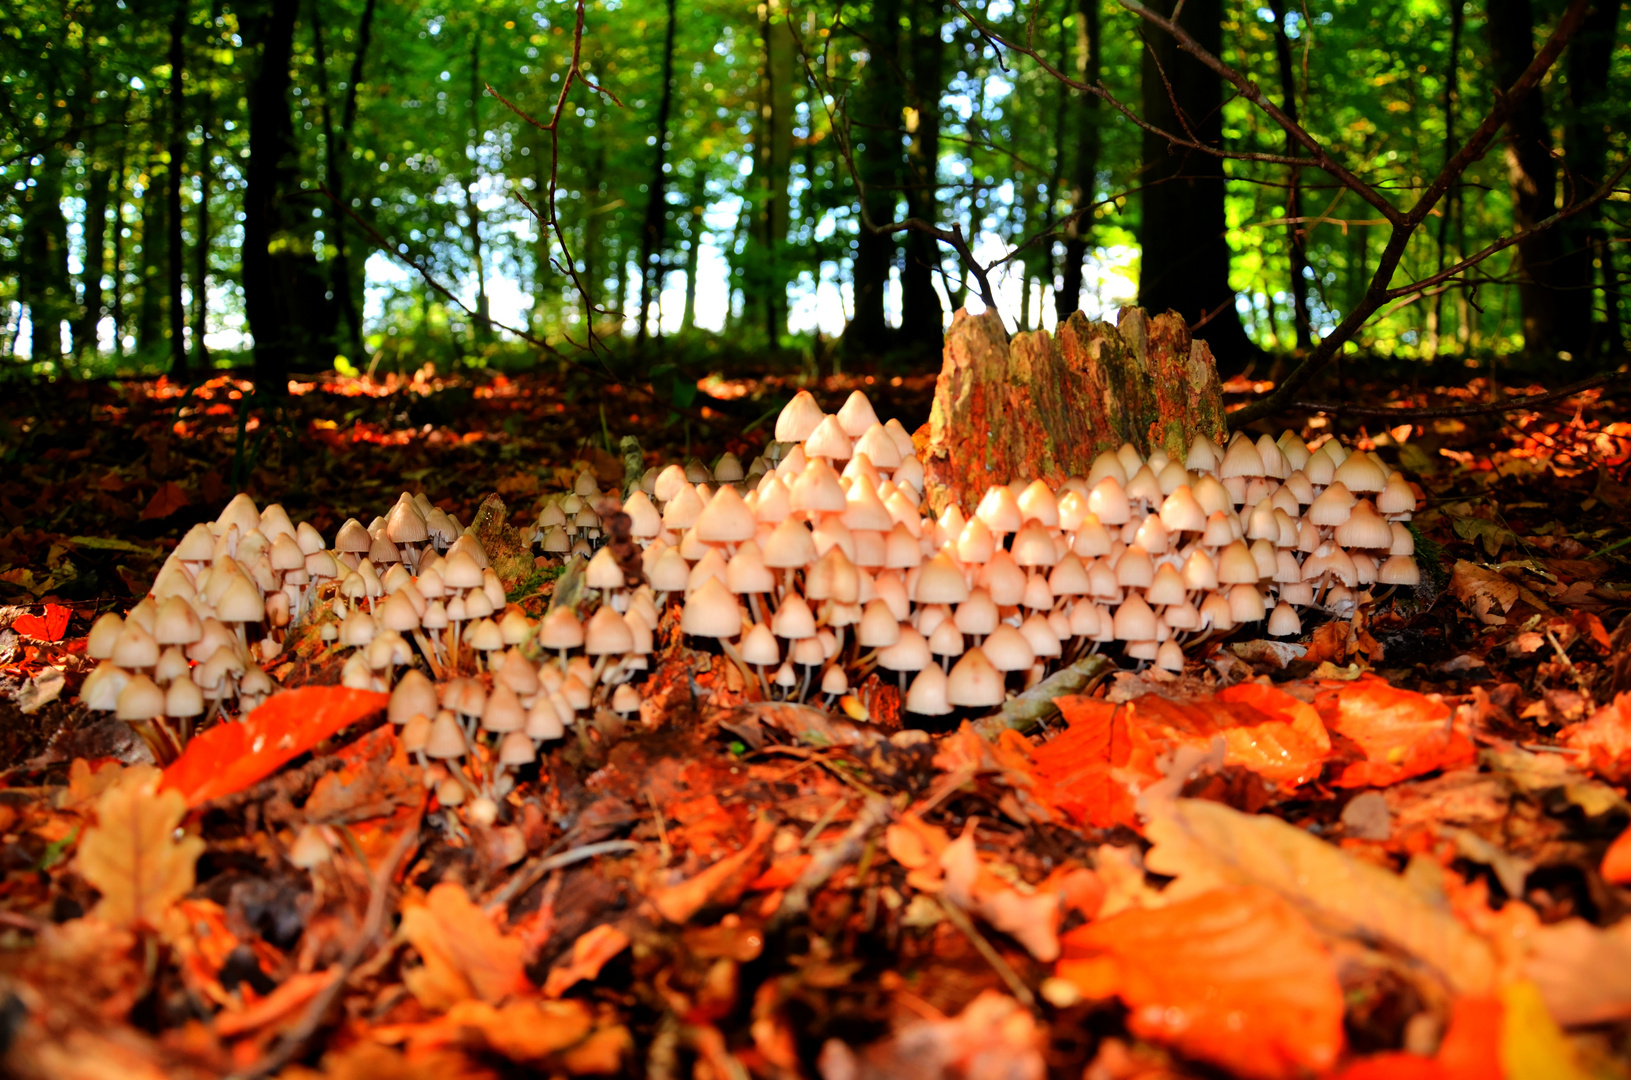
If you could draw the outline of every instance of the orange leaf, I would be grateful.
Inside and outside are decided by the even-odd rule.
[[[1397,689],[1381,679],[1368,677],[1352,682],[1326,682],[1315,697],[1315,707],[1328,727],[1361,746],[1367,760],[1349,764],[1337,781],[1338,786],[1387,786],[1407,778],[1472,761],[1476,750],[1468,737],[1453,724],[1451,709],[1441,701],[1414,692]]]
[[[774,831],[775,826],[768,818],[762,817],[756,821],[753,834],[748,843],[741,851],[723,858],[686,881],[654,892],[651,896],[652,905],[665,920],[676,924],[683,923],[708,903],[719,898],[748,862],[756,857]]]
[[[476,998],[492,1003],[528,987],[523,968],[524,942],[501,932],[490,917],[470,900],[462,886],[444,881],[434,887],[421,901],[405,903],[400,932],[415,948],[424,962],[422,966],[404,971],[403,982],[426,1009],[445,1010],[460,1001]]]
[[[557,998],[579,982],[597,978],[604,965],[629,946],[630,940],[626,933],[610,923],[599,925],[580,936],[574,943],[570,962],[550,970],[544,989],[545,996]]]
[[[1086,992],[1102,993],[1106,989],[1107,959],[1113,966],[1115,992],[1130,1009],[1128,1025],[1136,1035],[1170,1044],[1183,1053],[1255,1080],[1292,1080],[1308,1072],[1329,1069],[1343,1048],[1343,996],[1330,955],[1304,916],[1272,890],[1257,886],[1238,886],[1211,891],[1159,910],[1132,910],[1080,927],[1064,936],[1065,959],[1058,966],[1058,976],[1073,981],[1073,969],[1086,976],[1079,985]]]
[[[1463,996],[1455,999],[1449,1025],[1436,1056],[1430,1058],[1403,1052],[1383,1053],[1352,1061],[1338,1075],[1337,1080],[1502,1080],[1504,1073],[1500,1056],[1503,1008],[1499,998],[1479,996]]]
[[[1134,794],[1124,777],[1112,774],[1114,768],[1127,765],[1130,750],[1125,715],[1121,707],[1099,700],[1072,695],[1059,697],[1055,702],[1069,725],[1065,731],[1033,749],[1033,774],[1038,799],[1080,822],[1101,828],[1135,823]]]
[[[77,855],[79,874],[103,895],[93,914],[114,925],[158,927],[166,910],[193,888],[197,861],[206,844],[197,836],[176,837],[187,808],[183,800],[171,792],[159,792],[160,774],[150,764],[126,768],[114,785],[106,789],[96,800],[97,821],[80,842]]]
[[[1589,755],[1592,768],[1609,780],[1622,781],[1631,777],[1631,693],[1621,693],[1610,703],[1601,707],[1587,720],[1564,728],[1560,734],[1561,741],[1566,745]]]
[[[348,726],[384,708],[389,700],[386,694],[334,686],[316,686],[277,693],[241,722],[224,722],[193,739],[182,755],[165,770],[163,787],[180,791],[191,808],[241,790],[271,775],[285,763]]]
[[[1604,879],[1612,884],[1621,885],[1631,884],[1631,827],[1617,837],[1605,854],[1601,867],[1601,873]]]
[[[770,891],[788,888],[798,880],[813,861],[813,854],[796,854],[776,860],[748,886],[750,891]]]
[[[142,512],[141,519],[145,521],[166,518],[186,506],[189,501],[185,491],[175,482],[164,482],[157,490]]]
[[[52,604],[46,604],[41,615],[25,614],[18,617],[11,623],[11,628],[21,636],[43,641],[54,642],[61,640],[66,630],[71,612],[68,607]]]

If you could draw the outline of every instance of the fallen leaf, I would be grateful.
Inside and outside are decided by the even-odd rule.
[[[385,708],[389,698],[386,694],[335,686],[313,686],[276,693],[241,722],[219,724],[190,741],[184,753],[164,771],[164,788],[180,792],[190,808],[239,791],[271,775],[284,764],[347,727]]]
[[[1534,928],[1527,936],[1528,955],[1523,962],[1523,973],[1537,987],[1546,1003],[1551,1016],[1565,1026],[1612,1023],[1631,1018],[1631,928],[1622,924],[1604,931],[1580,919],[1570,919]]]
[[[1288,1080],[1331,1067],[1343,1048],[1343,996],[1330,955],[1304,915],[1272,890],[1258,886],[1235,886],[1210,891],[1156,910],[1132,910],[1078,927],[1063,937],[1065,955],[1056,972],[1091,997],[1117,996],[1129,1007],[1128,1028],[1141,1037],[1168,1044],[1184,1054],[1257,1080]]]
[[[457,1003],[474,997],[492,1003],[529,987],[523,969],[524,942],[501,933],[490,916],[470,901],[463,887],[446,881],[433,887],[422,900],[404,902],[400,934],[415,947],[424,964],[403,972],[403,982],[425,1008],[443,1012]]]
[[[494,1052],[514,1062],[536,1062],[580,1044],[593,1030],[593,1017],[587,1005],[579,1001],[554,1001],[520,1000],[497,1006],[484,1001],[468,1000],[456,1004],[428,1030],[416,1034],[410,1041],[416,1053],[423,1053],[427,1048],[453,1045]]]
[[[1051,962],[1059,956],[1058,926],[1061,913],[1059,892],[1042,889],[1027,895],[994,874],[981,863],[974,844],[975,827],[972,821],[958,839],[950,843],[938,856],[944,876],[941,892],[943,898],[978,914],[993,927],[1015,939],[1040,961]]]
[[[275,1024],[301,1010],[338,975],[334,969],[307,973],[296,973],[277,986],[272,992],[250,1006],[239,1011],[224,1011],[215,1018],[214,1027],[217,1034],[224,1038],[236,1038]]]
[[[686,922],[705,905],[714,900],[759,852],[775,830],[775,824],[767,817],[762,816],[756,820],[752,837],[742,850],[719,860],[687,881],[656,891],[651,897],[651,902],[659,914],[669,922],[677,924]]]
[[[1607,779],[1618,782],[1631,778],[1631,693],[1622,693],[1611,702],[1601,707],[1587,720],[1564,727],[1558,736],[1564,745],[1586,754],[1593,769]]]
[[[937,1080],[948,1077],[986,1078],[990,1080],[1043,1080],[1048,1074],[1044,1055],[1046,1032],[1014,998],[985,989],[955,1017],[912,1022],[905,1025],[891,1037],[856,1051],[834,1038],[824,1043],[817,1064],[824,1080]]]
[[[71,613],[69,607],[53,604],[47,604],[40,615],[23,614],[12,621],[11,628],[20,635],[25,637],[48,642],[56,642],[61,640],[66,630]]]
[[[1631,884],[1631,827],[1620,834],[1610,846],[1603,859],[1600,871],[1604,880],[1612,884],[1621,885]]]
[[[1402,1051],[1377,1054],[1351,1062],[1338,1074],[1336,1080],[1505,1080],[1501,1052],[1504,1007],[1500,999],[1492,996],[1462,996],[1454,999],[1449,1023],[1435,1056],[1427,1057]]]
[[[1506,1080],[1588,1080],[1589,1075],[1579,1064],[1573,1048],[1550,1013],[1540,991],[1535,984],[1526,980],[1514,980],[1501,988],[1500,998],[1504,1011],[1501,1033],[1500,1058]]]
[[[158,790],[163,775],[153,766],[137,765],[125,770],[116,783],[97,797],[96,820],[80,842],[77,857],[80,874],[103,895],[93,914],[106,921],[121,926],[158,927],[166,910],[194,887],[196,863],[206,844],[198,836],[175,836],[188,807],[179,792]]]
[[[579,982],[597,978],[604,965],[629,946],[630,940],[626,933],[613,924],[608,923],[597,926],[578,937],[573,946],[570,959],[567,963],[553,968],[548,974],[543,993],[549,998],[557,998]]]
[[[1386,941],[1439,971],[1459,993],[1488,992],[1495,980],[1495,959],[1489,945],[1442,907],[1428,902],[1406,879],[1355,857],[1276,817],[1245,814],[1215,802],[1181,799],[1151,806],[1144,834],[1155,846],[1144,856],[1147,869],[1178,878],[1162,893],[1178,901],[1229,884],[1264,884],[1326,924],[1335,924],[1356,935]]]
[[[1339,786],[1388,786],[1401,780],[1474,760],[1476,750],[1468,736],[1456,726],[1450,706],[1429,696],[1396,688],[1379,678],[1367,677],[1349,683],[1327,682],[1315,695],[1314,705],[1327,727],[1358,744],[1365,751],[1366,761],[1350,763],[1336,781]]]
[[[141,520],[146,521],[162,519],[168,517],[188,505],[188,497],[184,489],[176,482],[166,482],[160,485],[141,513]]]
[[[19,688],[14,699],[19,712],[25,715],[30,715],[59,698],[66,684],[64,673],[60,668],[47,667],[37,675],[31,678]]]

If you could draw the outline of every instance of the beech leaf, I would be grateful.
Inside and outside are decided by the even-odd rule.
[[[1132,909],[1082,926],[1063,936],[1064,956],[1057,973],[1091,997],[1117,996],[1129,1007],[1128,1025],[1136,1035],[1171,1045],[1183,1053],[1255,1080],[1293,1080],[1311,1071],[1323,1071],[1333,1065],[1343,1046],[1343,995],[1331,957],[1315,931],[1298,910],[1270,889],[1250,885],[1219,888],[1156,910]]]
[[[60,641],[65,633],[71,613],[69,607],[53,604],[47,604],[40,615],[23,614],[12,621],[11,628],[21,636],[43,641],[52,642]]]
[[[1384,680],[1368,676],[1353,682],[1326,682],[1316,694],[1314,705],[1327,727],[1360,745],[1366,754],[1366,760],[1348,765],[1337,781],[1339,786],[1386,786],[1436,770],[1473,761],[1476,751],[1468,735],[1456,725],[1451,708],[1433,697],[1393,687]]]
[[[1439,971],[1455,990],[1462,993],[1486,993],[1495,983],[1495,959],[1489,945],[1443,908],[1430,903],[1402,877],[1357,858],[1276,817],[1244,814],[1216,802],[1180,799],[1151,805],[1144,836],[1156,845],[1145,856],[1146,869],[1178,878],[1162,893],[1179,900],[1229,884],[1260,884],[1272,889],[1326,923],[1334,923],[1355,934],[1387,941]]]
[[[494,1004],[513,993],[526,989],[528,985],[523,969],[524,942],[501,932],[488,915],[471,901],[462,887],[447,881],[434,886],[422,900],[405,902],[400,933],[416,948],[424,965],[403,972],[404,984],[425,1008],[443,1012],[459,1002],[475,998]]]
[[[128,769],[96,799],[96,824],[88,829],[78,848],[78,872],[103,895],[93,914],[118,926],[158,927],[165,912],[194,887],[196,863],[206,844],[200,837],[187,836],[178,840],[175,834],[188,808],[179,792],[158,790],[162,775],[154,766],[138,765]]]
[[[181,793],[190,808],[235,793],[271,775],[284,764],[347,727],[386,707],[389,698],[386,694],[335,686],[314,686],[278,692],[239,723],[221,723],[191,741],[182,755],[164,771],[164,787]]]

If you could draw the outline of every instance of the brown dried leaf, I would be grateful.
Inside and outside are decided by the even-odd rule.
[[[1320,920],[1345,927],[1348,932],[1385,940],[1438,970],[1459,993],[1487,993],[1495,980],[1496,964],[1490,946],[1443,908],[1427,902],[1404,878],[1359,859],[1276,817],[1243,814],[1219,803],[1182,799],[1151,805],[1145,834],[1155,845],[1144,858],[1147,869],[1178,878],[1162,895],[1175,901],[1230,884],[1266,884]]]
[[[400,933],[418,950],[424,964],[403,973],[404,983],[425,1008],[442,1012],[459,1002],[475,997],[492,1003],[528,987],[523,968],[524,942],[501,933],[488,914],[471,902],[461,886],[445,882],[435,886],[421,901],[405,903]]]
[[[141,764],[125,770],[116,783],[97,798],[97,824],[88,829],[78,848],[79,873],[103,895],[93,914],[115,925],[157,928],[165,911],[194,887],[196,861],[206,845],[200,837],[188,836],[178,840],[175,835],[188,806],[179,792],[157,790],[164,774],[155,767]]]
[[[550,970],[544,989],[545,996],[555,998],[580,981],[596,979],[603,966],[629,945],[630,940],[627,934],[613,924],[602,924],[581,935],[574,943],[569,962]]]

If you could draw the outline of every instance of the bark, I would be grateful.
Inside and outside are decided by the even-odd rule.
[[[864,189],[861,196],[872,224],[880,228],[894,222],[902,165],[899,132],[899,85],[893,73],[899,51],[900,0],[875,0],[865,44],[869,57],[861,76],[860,94],[850,117],[850,136],[856,157],[856,169]],[[862,222],[856,240],[851,274],[854,312],[844,334],[846,350],[856,354],[881,353],[889,346],[889,332],[884,309],[884,295],[895,253],[894,236],[869,230]]]
[[[162,281],[163,268],[167,266],[167,172],[161,169],[157,160],[150,156],[145,171],[148,181],[141,200],[141,252],[139,268],[141,294],[136,317],[137,350],[146,353],[157,353],[163,348],[166,294]]]
[[[787,245],[791,204],[788,192],[792,151],[794,48],[786,0],[765,0],[759,6],[762,47],[757,123],[754,136],[753,199],[744,273],[744,323],[750,327],[759,322],[769,343],[774,346],[786,330],[788,273]]]
[[[593,328],[597,317],[595,309],[601,308],[604,295],[604,213],[602,209],[602,187],[604,168],[604,142],[592,138],[585,171],[583,201],[585,212],[582,255],[586,327]]]
[[[107,218],[114,175],[112,170],[100,161],[93,166],[88,179],[85,216],[85,256],[82,274],[81,311],[74,328],[73,344],[75,355],[82,357],[96,352],[98,344],[98,329],[104,306],[102,279],[106,272]]]
[[[1565,204],[1584,198],[1603,181],[1613,117],[1606,115],[1611,61],[1621,7],[1620,0],[1598,0],[1566,54],[1569,114],[1564,129]],[[1612,270],[1600,206],[1595,206],[1567,221],[1561,229],[1562,253],[1555,278],[1572,318],[1592,318],[1595,261],[1604,260],[1603,291],[1610,307],[1616,298],[1609,280]],[[1585,343],[1590,352],[1613,352],[1618,345],[1617,319],[1609,318]]]
[[[1450,0],[1451,34],[1443,103],[1445,118],[1444,154],[1446,163],[1452,159],[1457,149],[1455,121],[1460,99],[1459,86],[1459,64],[1464,18],[1465,0]],[[1448,194],[1437,228],[1437,271],[1442,272],[1447,263],[1449,233],[1459,189],[1453,187]],[[1444,293],[1434,296],[1429,326],[1431,351],[1435,356],[1438,352]]]
[[[270,0],[267,11],[254,25],[254,37],[261,48],[258,65],[249,89],[249,155],[245,170],[244,244],[242,254],[242,276],[248,322],[255,344],[254,376],[262,393],[285,393],[288,373],[297,364],[328,360],[323,349],[334,323],[321,270],[310,249],[310,208],[299,196],[296,177],[297,160],[289,101],[290,65],[299,0]]]
[[[1589,293],[1573,295],[1558,290],[1556,279],[1563,250],[1561,230],[1548,229],[1517,244],[1518,296],[1526,349],[1534,355],[1550,355],[1562,350],[1583,356],[1589,333]],[[1556,170],[1552,155],[1552,142],[1542,90],[1538,86],[1525,97],[1507,126],[1505,154],[1515,230],[1528,229],[1556,210]],[[1491,54],[1491,71],[1497,86],[1503,90],[1512,84],[1534,59],[1534,23],[1530,0],[1489,0],[1486,26]]]
[[[113,284],[112,298],[108,306],[113,323],[113,353],[116,359],[124,356],[124,334],[126,326],[126,316],[124,303],[125,263],[124,230],[124,208],[127,158],[130,140],[122,138],[118,140],[119,150],[112,179],[113,191],[111,200],[113,216],[112,255],[111,273]],[[128,128],[130,93],[127,89],[121,112],[122,126]]]
[[[1307,351],[1313,346],[1307,277],[1306,226],[1302,221],[1303,209],[1300,181],[1301,169],[1293,165],[1289,168],[1286,206],[1288,251],[1297,349]],[[1292,50],[1285,26],[1284,0],[1270,0],[1270,7],[1275,19],[1275,51],[1285,113],[1295,122],[1299,118]],[[1293,157],[1300,156],[1300,146],[1288,132],[1286,136],[1286,154]]]
[[[35,363],[62,359],[61,327],[71,314],[73,295],[68,266],[67,223],[62,212],[64,162],[59,148],[53,146],[44,151],[42,164],[33,174],[34,183],[21,192],[22,235],[18,297],[28,308],[31,327],[30,353]]]
[[[167,206],[167,252],[170,354],[172,375],[184,377],[189,369],[185,338],[185,306],[183,298],[183,265],[186,254],[182,236],[183,221],[181,200],[182,172],[185,148],[184,121],[185,103],[183,69],[188,0],[176,0],[170,24],[169,53],[170,74],[168,103],[169,107]]]
[[[1152,312],[1176,311],[1208,342],[1214,354],[1227,365],[1238,366],[1257,355],[1235,309],[1235,296],[1229,285],[1230,251],[1226,236],[1224,167],[1216,156],[1180,150],[1159,136],[1146,131],[1142,137],[1143,172],[1139,234],[1141,249],[1139,304]],[[1149,122],[1166,131],[1191,131],[1199,142],[1222,145],[1221,79],[1179,48],[1172,38],[1153,30],[1145,35],[1141,77],[1143,113]],[[1222,54],[1221,0],[1190,0],[1183,4],[1179,23],[1212,55]],[[1175,0],[1159,0],[1155,7],[1170,16]]]
[[[194,366],[200,370],[210,367],[209,351],[205,339],[207,332],[211,228],[209,209],[213,171],[213,99],[206,79],[198,80],[200,88],[200,149],[198,170],[199,188],[196,222],[193,304]],[[220,14],[220,0],[212,0],[208,24],[213,32]]]
[[[369,0],[364,9],[358,31],[358,45],[354,56],[339,131],[333,123],[327,69],[327,57],[321,14],[321,2],[311,4],[311,17],[324,138],[325,182],[333,197],[323,205],[331,249],[328,260],[330,290],[346,330],[350,355],[359,361],[366,351],[363,343],[361,315],[356,296],[357,284],[351,269],[348,248],[345,183],[343,165],[356,112],[357,85],[369,39],[374,2]]]
[[[639,322],[637,329],[637,341],[641,346],[647,340],[653,300],[657,301],[660,315],[660,290],[667,224],[667,154],[674,79],[673,65],[676,22],[676,0],[667,0],[666,11],[667,16],[662,67],[662,88],[659,96],[655,152],[642,231],[640,257],[641,281]]]
[[[466,229],[471,249],[472,266],[476,275],[477,291],[475,308],[476,316],[472,330],[473,339],[479,344],[491,339],[489,296],[486,291],[485,257],[481,232],[481,216],[472,190],[478,177],[479,161],[478,153],[482,137],[479,115],[482,86],[480,75],[480,46],[481,30],[478,13],[472,29],[470,61],[470,142],[468,151],[470,171],[463,184],[465,201]]]
[[[1099,132],[1100,100],[1093,95],[1076,93],[1072,110],[1075,120],[1076,155],[1071,176],[1071,194],[1072,217],[1064,229],[1065,245],[1060,287],[1055,297],[1057,319],[1062,322],[1079,309],[1083,282],[1083,264],[1089,247],[1091,216],[1101,144]],[[1076,63],[1078,80],[1095,86],[1101,77],[1099,0],[1077,0],[1076,19]]]
[[[681,326],[682,332],[691,330],[694,325],[697,278],[700,256],[700,249],[704,234],[704,216],[707,198],[706,185],[706,174],[698,167],[695,177],[695,186],[688,213],[690,228],[686,252],[685,279],[685,298]]]
[[[1205,341],[1192,339],[1182,318],[1171,313],[1150,317],[1139,308],[1123,309],[1118,326],[1090,321],[1078,311],[1059,324],[1057,336],[1044,331],[1016,334],[1010,343],[995,312],[972,316],[959,310],[948,333],[929,421],[914,437],[925,449],[926,495],[936,515],[954,502],[970,513],[989,486],[1017,477],[1041,478],[1055,487],[1071,476],[1086,476],[1096,453],[1130,442],[1145,454],[1158,445],[1181,460],[1197,432],[1220,442],[1225,436],[1225,412],[1215,363]]]
[[[905,198],[907,215],[928,222],[938,222],[938,166],[941,117],[940,102],[945,87],[944,70],[945,45],[940,32],[946,14],[943,0],[917,0],[913,11],[911,45],[912,101],[916,130],[910,130],[906,161],[907,179]],[[943,308],[933,284],[939,263],[939,242],[929,235],[917,231],[906,233],[902,285],[902,345],[938,351],[942,343]]]

